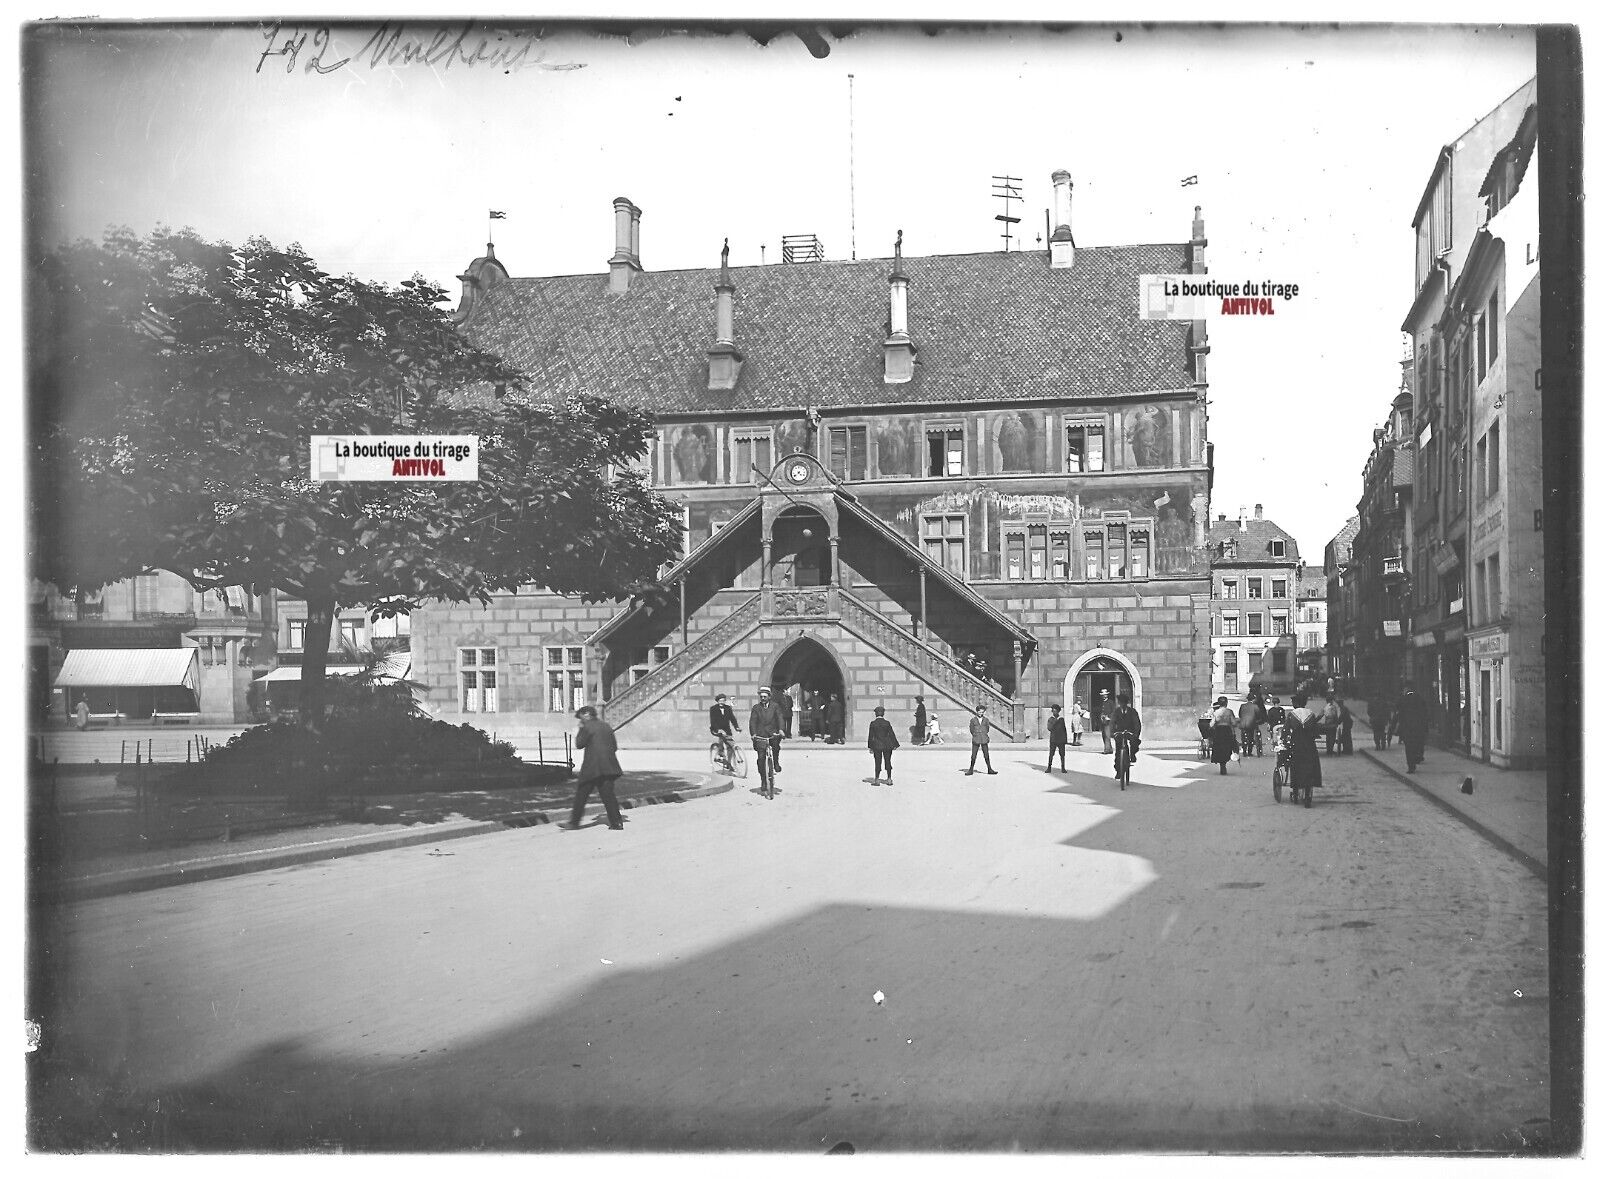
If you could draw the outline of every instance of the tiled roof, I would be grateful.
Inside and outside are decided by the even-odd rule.
[[[883,382],[882,342],[887,333],[890,259],[733,268],[735,345],[746,357],[734,391],[708,393],[706,349],[713,343],[716,270],[638,273],[625,294],[610,295],[608,274],[504,279],[486,290],[464,326],[472,341],[532,374],[538,396],[591,393],[654,412],[730,409],[1096,397],[1190,386],[1187,323],[1139,320],[1136,276],[1188,270],[1188,243],[1080,248],[1072,268],[1052,270],[1041,251],[904,258],[909,283],[909,332],[918,352],[913,380],[896,386]]]
[[[1300,571],[1299,584],[1299,597],[1303,599],[1315,599],[1326,598],[1327,581],[1324,565],[1308,566]]]
[[[1237,551],[1225,557],[1213,556],[1213,563],[1232,565],[1299,564],[1298,545],[1293,537],[1270,520],[1251,518],[1242,530],[1238,520],[1217,521],[1208,526],[1207,541],[1214,555],[1225,551],[1221,546],[1229,541],[1237,541]],[[1268,543],[1271,539],[1286,541],[1284,556],[1276,557],[1269,554]]]

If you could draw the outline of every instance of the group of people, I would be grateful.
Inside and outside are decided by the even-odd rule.
[[[964,670],[997,691],[1009,696],[1010,692],[990,675],[990,668],[987,658],[977,651],[970,649],[957,658],[957,662]]]
[[[1076,697],[1068,714],[1064,715],[1062,706],[1053,704],[1047,728],[1050,748],[1047,757],[1047,773],[1053,768],[1058,754],[1062,771],[1066,770],[1065,758],[1068,746],[1081,746],[1083,733],[1092,727],[1092,719],[1081,698]],[[1142,739],[1142,720],[1129,695],[1125,693],[1119,695],[1115,704],[1111,703],[1109,690],[1102,693],[1100,730],[1103,738],[1103,754],[1114,752],[1116,735],[1126,732],[1132,737],[1131,761],[1136,761],[1138,749]]]

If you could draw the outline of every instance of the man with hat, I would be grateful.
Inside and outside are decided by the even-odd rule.
[[[892,751],[900,745],[891,723],[885,718],[885,706],[880,704],[874,709],[875,717],[869,726],[868,745],[874,760],[873,784],[877,784],[881,773],[887,776],[887,785],[892,786]]]
[[[773,774],[782,772],[779,759],[783,729],[781,707],[773,700],[771,689],[763,684],[758,691],[758,701],[752,708],[748,719],[749,731],[759,766],[763,747],[770,748]]]
[[[574,713],[581,726],[575,740],[575,746],[585,751],[578,777],[577,788],[569,822],[560,825],[569,831],[579,827],[591,792],[597,790],[605,809],[610,830],[623,830],[623,822],[614,787],[622,771],[616,755],[617,747],[615,735],[611,727],[599,718],[594,706],[584,705]]]
[[[729,750],[732,744],[732,733],[740,728],[733,709],[727,702],[727,695],[718,693],[710,710],[709,723],[711,733],[717,739],[724,762],[729,760]]]
[[[915,697],[916,704],[913,724],[911,730],[911,740],[914,745],[919,745],[923,743],[926,737],[927,723],[927,712],[923,696],[919,695]]]
[[[979,704],[969,726],[972,742],[971,756],[966,776],[972,776],[980,749],[989,775],[997,774],[992,765],[989,754],[990,723],[986,715],[986,705]]]

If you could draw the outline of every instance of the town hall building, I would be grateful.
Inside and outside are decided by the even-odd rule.
[[[1040,735],[1051,705],[1128,691],[1153,731],[1183,733],[1210,691],[1210,589],[1206,547],[1211,478],[1204,323],[1140,318],[1140,275],[1204,272],[1206,240],[1198,207],[1187,240],[1162,244],[1080,247],[1071,215],[1071,176],[1055,173],[1055,224],[1046,250],[914,257],[896,240],[892,258],[730,267],[726,242],[718,268],[656,273],[642,267],[639,209],[623,197],[614,202],[615,247],[605,272],[544,278],[513,277],[490,249],[465,272],[458,321],[467,337],[532,374],[535,397],[598,394],[654,416],[649,475],[658,491],[681,505],[687,536],[683,558],[662,571],[659,591],[623,604],[586,604],[531,588],[481,604],[432,604],[414,617],[411,671],[435,715],[503,733],[569,725],[574,706],[593,702],[629,742],[700,738],[718,692],[747,709],[761,684],[844,701],[847,741],[859,744],[878,704],[904,733],[919,695],[957,742],[980,704],[1005,738]]]

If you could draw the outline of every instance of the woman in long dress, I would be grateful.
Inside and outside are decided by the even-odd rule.
[[[1237,749],[1237,716],[1228,706],[1228,699],[1224,696],[1216,698],[1211,716],[1210,734],[1212,750],[1211,759],[1219,765],[1221,774],[1226,776],[1228,764]]]
[[[1304,692],[1294,694],[1291,699],[1292,706],[1285,715],[1284,723],[1290,734],[1292,743],[1290,762],[1295,790],[1321,789],[1322,784],[1319,755],[1316,742],[1321,719],[1317,713],[1307,707],[1308,696]]]

